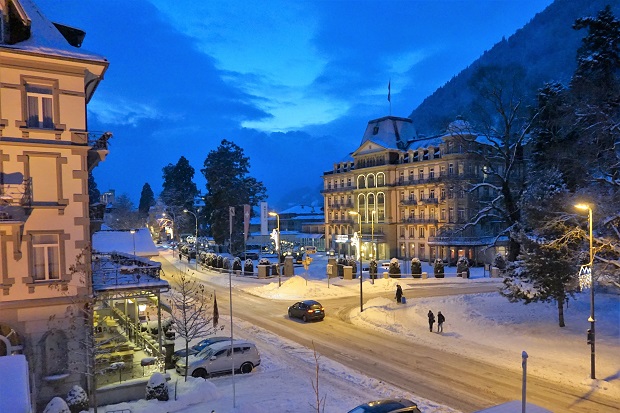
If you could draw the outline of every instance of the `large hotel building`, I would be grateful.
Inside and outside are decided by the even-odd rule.
[[[333,169],[323,174],[323,186],[326,247],[347,255],[352,252],[351,242],[356,232],[362,234],[362,254],[364,258],[388,259],[392,258],[409,259],[416,257],[423,261],[431,261],[438,257],[451,264],[455,263],[459,256],[465,256],[477,264],[489,263],[497,252],[503,252],[502,238],[498,236],[501,224],[488,217],[483,217],[474,225],[467,225],[485,203],[489,202],[497,195],[491,187],[486,185],[476,188],[476,184],[487,182],[493,177],[485,173],[488,161],[481,155],[488,145],[486,138],[473,133],[464,120],[457,119],[448,126],[446,133],[432,137],[418,136],[411,119],[391,116],[369,121],[359,147],[344,160],[334,164]],[[502,167],[494,165],[495,170]]]

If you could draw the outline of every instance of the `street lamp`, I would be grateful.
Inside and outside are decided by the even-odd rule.
[[[360,312],[363,312],[363,294],[362,263],[362,254],[361,250],[362,242],[362,231],[361,218],[361,214],[355,211],[349,211],[349,215],[357,215],[358,219],[358,225],[359,229],[358,236],[358,247],[357,245],[359,263],[360,291]]]
[[[135,239],[135,235],[136,231],[135,229],[131,229],[130,232],[132,234],[133,244],[133,250],[134,260],[136,256]]]
[[[593,214],[591,207],[586,204],[578,204],[574,206],[581,210],[588,210],[589,238],[589,250],[590,258],[589,262],[590,272],[590,302],[591,308],[589,320],[591,326],[588,335],[588,340],[591,347],[591,379],[595,379],[595,317],[594,294],[593,262],[594,259],[592,222],[593,220],[592,216]]]
[[[281,285],[281,273],[280,269],[281,251],[281,244],[280,227],[280,223],[279,214],[278,214],[274,212],[269,212],[268,215],[271,216],[275,216],[277,219],[277,239],[276,246],[278,253],[278,267],[277,265],[278,273],[278,278],[279,288]]]
[[[197,214],[184,208],[183,212],[192,214],[194,216],[195,220],[195,255],[196,253],[195,259],[195,263],[196,271],[198,268],[198,221]]]

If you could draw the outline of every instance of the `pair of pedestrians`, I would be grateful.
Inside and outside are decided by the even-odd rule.
[[[437,327],[437,332],[443,332],[443,323],[445,322],[445,318],[443,314],[439,310],[437,317],[438,326]],[[429,331],[432,332],[433,330],[433,325],[435,322],[435,316],[434,314],[430,309],[428,313]]]

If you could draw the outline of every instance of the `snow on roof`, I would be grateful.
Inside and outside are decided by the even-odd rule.
[[[319,209],[312,206],[304,205],[295,205],[279,213],[281,216],[287,214],[298,214],[296,215],[305,214],[311,214],[316,213],[321,211],[317,211],[317,209]]]
[[[127,254],[112,252],[114,253],[103,254],[97,253],[93,254],[93,287],[96,292],[123,290],[135,290],[162,289],[169,288],[169,283],[160,278],[161,263]]]
[[[2,394],[11,396],[9,397],[0,397],[0,412],[7,413],[32,413],[30,398],[28,364],[26,358],[23,354],[13,355],[0,357],[0,389],[2,389]]]
[[[157,256],[159,253],[152,239],[150,232],[147,228],[140,228],[133,234],[128,230],[97,231],[93,235],[93,249],[98,252],[111,252],[115,251],[130,254],[134,254],[143,257]]]
[[[71,46],[68,42],[51,21],[46,18],[32,0],[16,0],[21,5],[31,22],[31,34],[29,39],[12,45],[4,44],[0,44],[0,47],[27,51],[36,53],[96,61],[107,62],[103,56],[86,51],[82,49]]]
[[[408,148],[410,150],[414,150],[423,149],[431,147],[438,147],[443,141],[442,137],[434,136],[436,137],[431,137],[419,139],[416,139],[410,142]]]
[[[324,219],[324,215],[323,213],[319,211],[318,213],[311,215],[301,215],[289,218],[291,219],[289,220],[308,221],[316,221],[318,220],[323,221]]]
[[[376,119],[369,121],[361,142],[360,146],[370,140],[387,148],[392,149],[399,149],[397,142],[401,142],[404,144],[410,140],[416,139],[417,134],[415,128],[411,119],[391,116],[387,116],[382,118]]]

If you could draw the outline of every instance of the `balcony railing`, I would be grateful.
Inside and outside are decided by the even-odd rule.
[[[418,218],[412,217],[408,217],[410,218],[404,218],[400,221],[404,223],[425,224],[437,224],[439,220],[435,219]]]
[[[428,197],[430,198],[421,198],[420,201],[421,203],[432,204],[438,204],[438,198],[432,198]]]
[[[21,220],[25,215],[24,208],[29,208],[32,204],[32,182],[31,178],[23,179],[21,174],[0,174],[1,179],[5,182],[0,184],[0,221]]]
[[[417,201],[415,198],[411,198],[407,199],[403,199],[400,201],[401,205],[417,205],[418,202]]]

